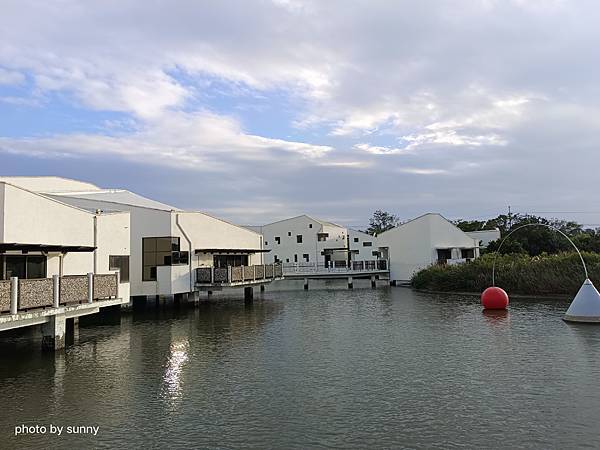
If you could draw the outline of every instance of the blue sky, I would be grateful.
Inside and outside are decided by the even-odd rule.
[[[376,208],[391,211],[406,219],[433,210],[449,217],[479,218],[503,213],[509,204],[520,212],[548,211],[550,216],[572,217],[589,224],[600,224],[600,203],[595,197],[600,138],[598,67],[595,48],[600,7],[593,1],[529,0],[423,1],[419,2],[254,0],[245,1],[152,3],[131,0],[84,3],[68,0],[41,2],[4,0],[0,17],[0,175],[58,175],[90,181],[105,187],[121,187],[182,207],[203,210],[240,223],[263,223],[303,213],[362,227]]]

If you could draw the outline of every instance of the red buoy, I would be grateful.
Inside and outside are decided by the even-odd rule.
[[[496,286],[485,289],[481,296],[481,302],[485,310],[486,309],[506,309],[509,303],[509,298],[507,293],[502,289]]]

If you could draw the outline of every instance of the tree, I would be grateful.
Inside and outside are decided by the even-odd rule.
[[[376,235],[395,227],[400,223],[400,219],[396,215],[380,210],[376,210],[369,221],[369,227],[366,232],[372,235]]]

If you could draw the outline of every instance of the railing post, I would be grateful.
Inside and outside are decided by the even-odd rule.
[[[18,306],[18,277],[11,277],[10,282],[11,280],[11,295],[10,308],[10,312],[13,316],[17,314]]]
[[[87,303],[89,304],[93,303],[93,282],[94,282],[93,278],[94,274],[93,273],[89,273],[87,274],[88,282],[88,296]]]
[[[211,267],[210,272],[211,276],[210,274],[210,283],[213,284],[214,284],[214,280],[215,276],[214,277],[215,267]]]
[[[228,277],[227,282],[232,282],[232,266],[228,266],[227,269],[228,269],[227,276]],[[243,278],[243,268],[242,270],[242,280]]]
[[[53,307],[55,308],[59,308],[60,304],[60,276],[55,274],[52,278],[53,278]]]
[[[121,278],[120,280],[120,270],[117,270],[116,275],[117,280],[116,281],[116,298],[120,298],[119,292]]]
[[[251,266],[253,267],[253,280],[256,281],[256,265]]]

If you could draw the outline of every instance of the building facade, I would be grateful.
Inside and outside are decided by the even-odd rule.
[[[101,215],[114,215],[124,211],[129,219],[130,255],[128,271],[132,296],[173,295],[196,292],[196,268],[220,268],[264,265],[262,236],[256,233],[201,212],[182,210],[173,206],[152,200],[122,189],[103,189],[88,183],[53,177],[14,177],[14,182],[37,190],[41,195],[58,203],[70,205],[72,209],[96,211]],[[264,272],[259,272],[259,278],[266,279]],[[220,283],[220,287],[228,283]],[[214,280],[209,279],[208,285]]]
[[[320,220],[307,215],[303,215],[260,226],[247,227],[261,234],[264,242],[264,248],[269,251],[264,256],[269,263],[279,261],[286,265],[292,264],[301,265],[316,265],[320,267],[332,267],[348,265],[352,261],[376,260],[381,257],[376,238],[370,235],[327,221]]]
[[[433,264],[456,264],[466,262],[479,257],[479,241],[469,236],[441,215],[436,213],[429,213],[416,218],[378,235],[379,245],[387,248],[387,254],[390,264],[390,279],[399,282],[408,282],[416,272]]]

